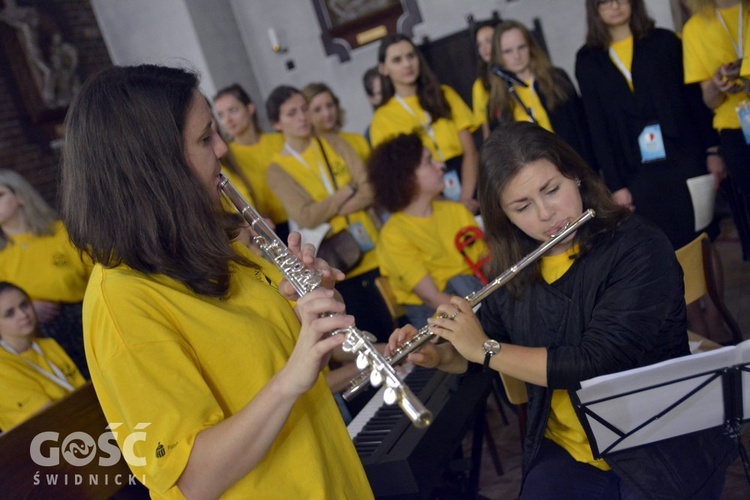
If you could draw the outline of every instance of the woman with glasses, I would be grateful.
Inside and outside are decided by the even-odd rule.
[[[714,154],[718,140],[710,125],[710,117],[700,101],[700,88],[684,85],[681,42],[673,32],[654,27],[654,21],[648,17],[643,0],[586,0],[587,30],[586,44],[577,52],[576,72],[587,117],[595,158],[616,203],[647,218],[665,232],[676,250],[697,237],[691,196],[685,180],[707,173],[707,168],[714,174],[716,188],[723,175],[723,165]]]

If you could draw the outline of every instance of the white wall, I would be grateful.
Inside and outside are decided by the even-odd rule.
[[[360,79],[365,70],[377,62],[377,42],[354,50],[350,61],[341,63],[336,56],[326,56],[320,37],[320,30],[311,0],[92,0],[107,45],[116,64],[131,64],[141,62],[173,63],[180,58],[187,59],[203,76],[204,91],[210,95],[219,87],[238,81],[249,89],[262,114],[264,99],[276,85],[285,84],[301,87],[312,81],[327,82],[338,95],[347,114],[346,130],[363,131],[372,116]],[[504,18],[515,19],[530,25],[534,17],[540,18],[554,64],[563,68],[573,77],[575,51],[582,45],[585,35],[584,0],[418,0],[423,22],[415,27],[415,41],[425,36],[437,39],[467,28],[466,17],[470,13],[477,19],[489,18],[494,9]],[[646,0],[650,15],[663,27],[673,28],[669,0]],[[268,37],[268,27],[275,29],[282,44],[289,49],[286,53],[273,53]],[[294,63],[294,69],[286,69],[289,62]]]

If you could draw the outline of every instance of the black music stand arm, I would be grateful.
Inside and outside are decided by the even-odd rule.
[[[506,88],[508,92],[516,102],[525,112],[529,118],[532,123],[538,124],[530,108],[527,106],[516,92],[514,84],[506,78],[503,78]]]
[[[571,391],[571,400],[589,440],[594,458],[600,458],[609,453],[623,441],[650,424],[657,421],[680,406],[684,402],[700,392],[718,378],[721,378],[721,388],[723,396],[724,412],[724,421],[723,426],[725,434],[737,442],[740,455],[748,482],[750,484],[750,462],[742,441],[741,423],[750,419],[750,415],[744,415],[742,377],[743,372],[750,372],[750,364],[741,364],[696,374],[682,378],[665,382],[600,399],[583,403],[575,391]],[[703,382],[677,399],[670,405],[658,413],[645,420],[628,431],[621,430],[598,414],[590,406],[611,400],[615,400],[623,396],[631,396],[657,388],[686,380],[708,376]],[[600,449],[588,418],[590,418],[619,437],[604,449]]]

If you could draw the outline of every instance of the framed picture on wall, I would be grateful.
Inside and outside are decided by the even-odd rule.
[[[376,41],[391,33],[399,32],[412,37],[412,27],[422,21],[417,4],[417,0],[312,0],[321,29],[321,38],[327,55],[337,55],[342,63],[351,59],[351,50]]]
[[[4,8],[0,10],[0,39],[14,82],[18,89],[26,109],[33,123],[37,124],[55,121],[61,121],[73,96],[80,86],[80,80],[77,75],[78,55],[76,48],[65,40],[54,18],[35,7],[18,6],[6,0]]]

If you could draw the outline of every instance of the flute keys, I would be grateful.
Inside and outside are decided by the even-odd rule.
[[[377,387],[378,386],[383,382],[383,378],[379,371],[375,370],[373,370],[370,375],[370,382],[373,387]]]
[[[397,400],[397,393],[395,389],[391,387],[387,387],[384,392],[383,397],[384,402],[388,405],[393,405]]]
[[[368,367],[369,363],[369,361],[366,355],[360,352],[357,356],[356,361],[356,365],[358,369],[363,370]]]

